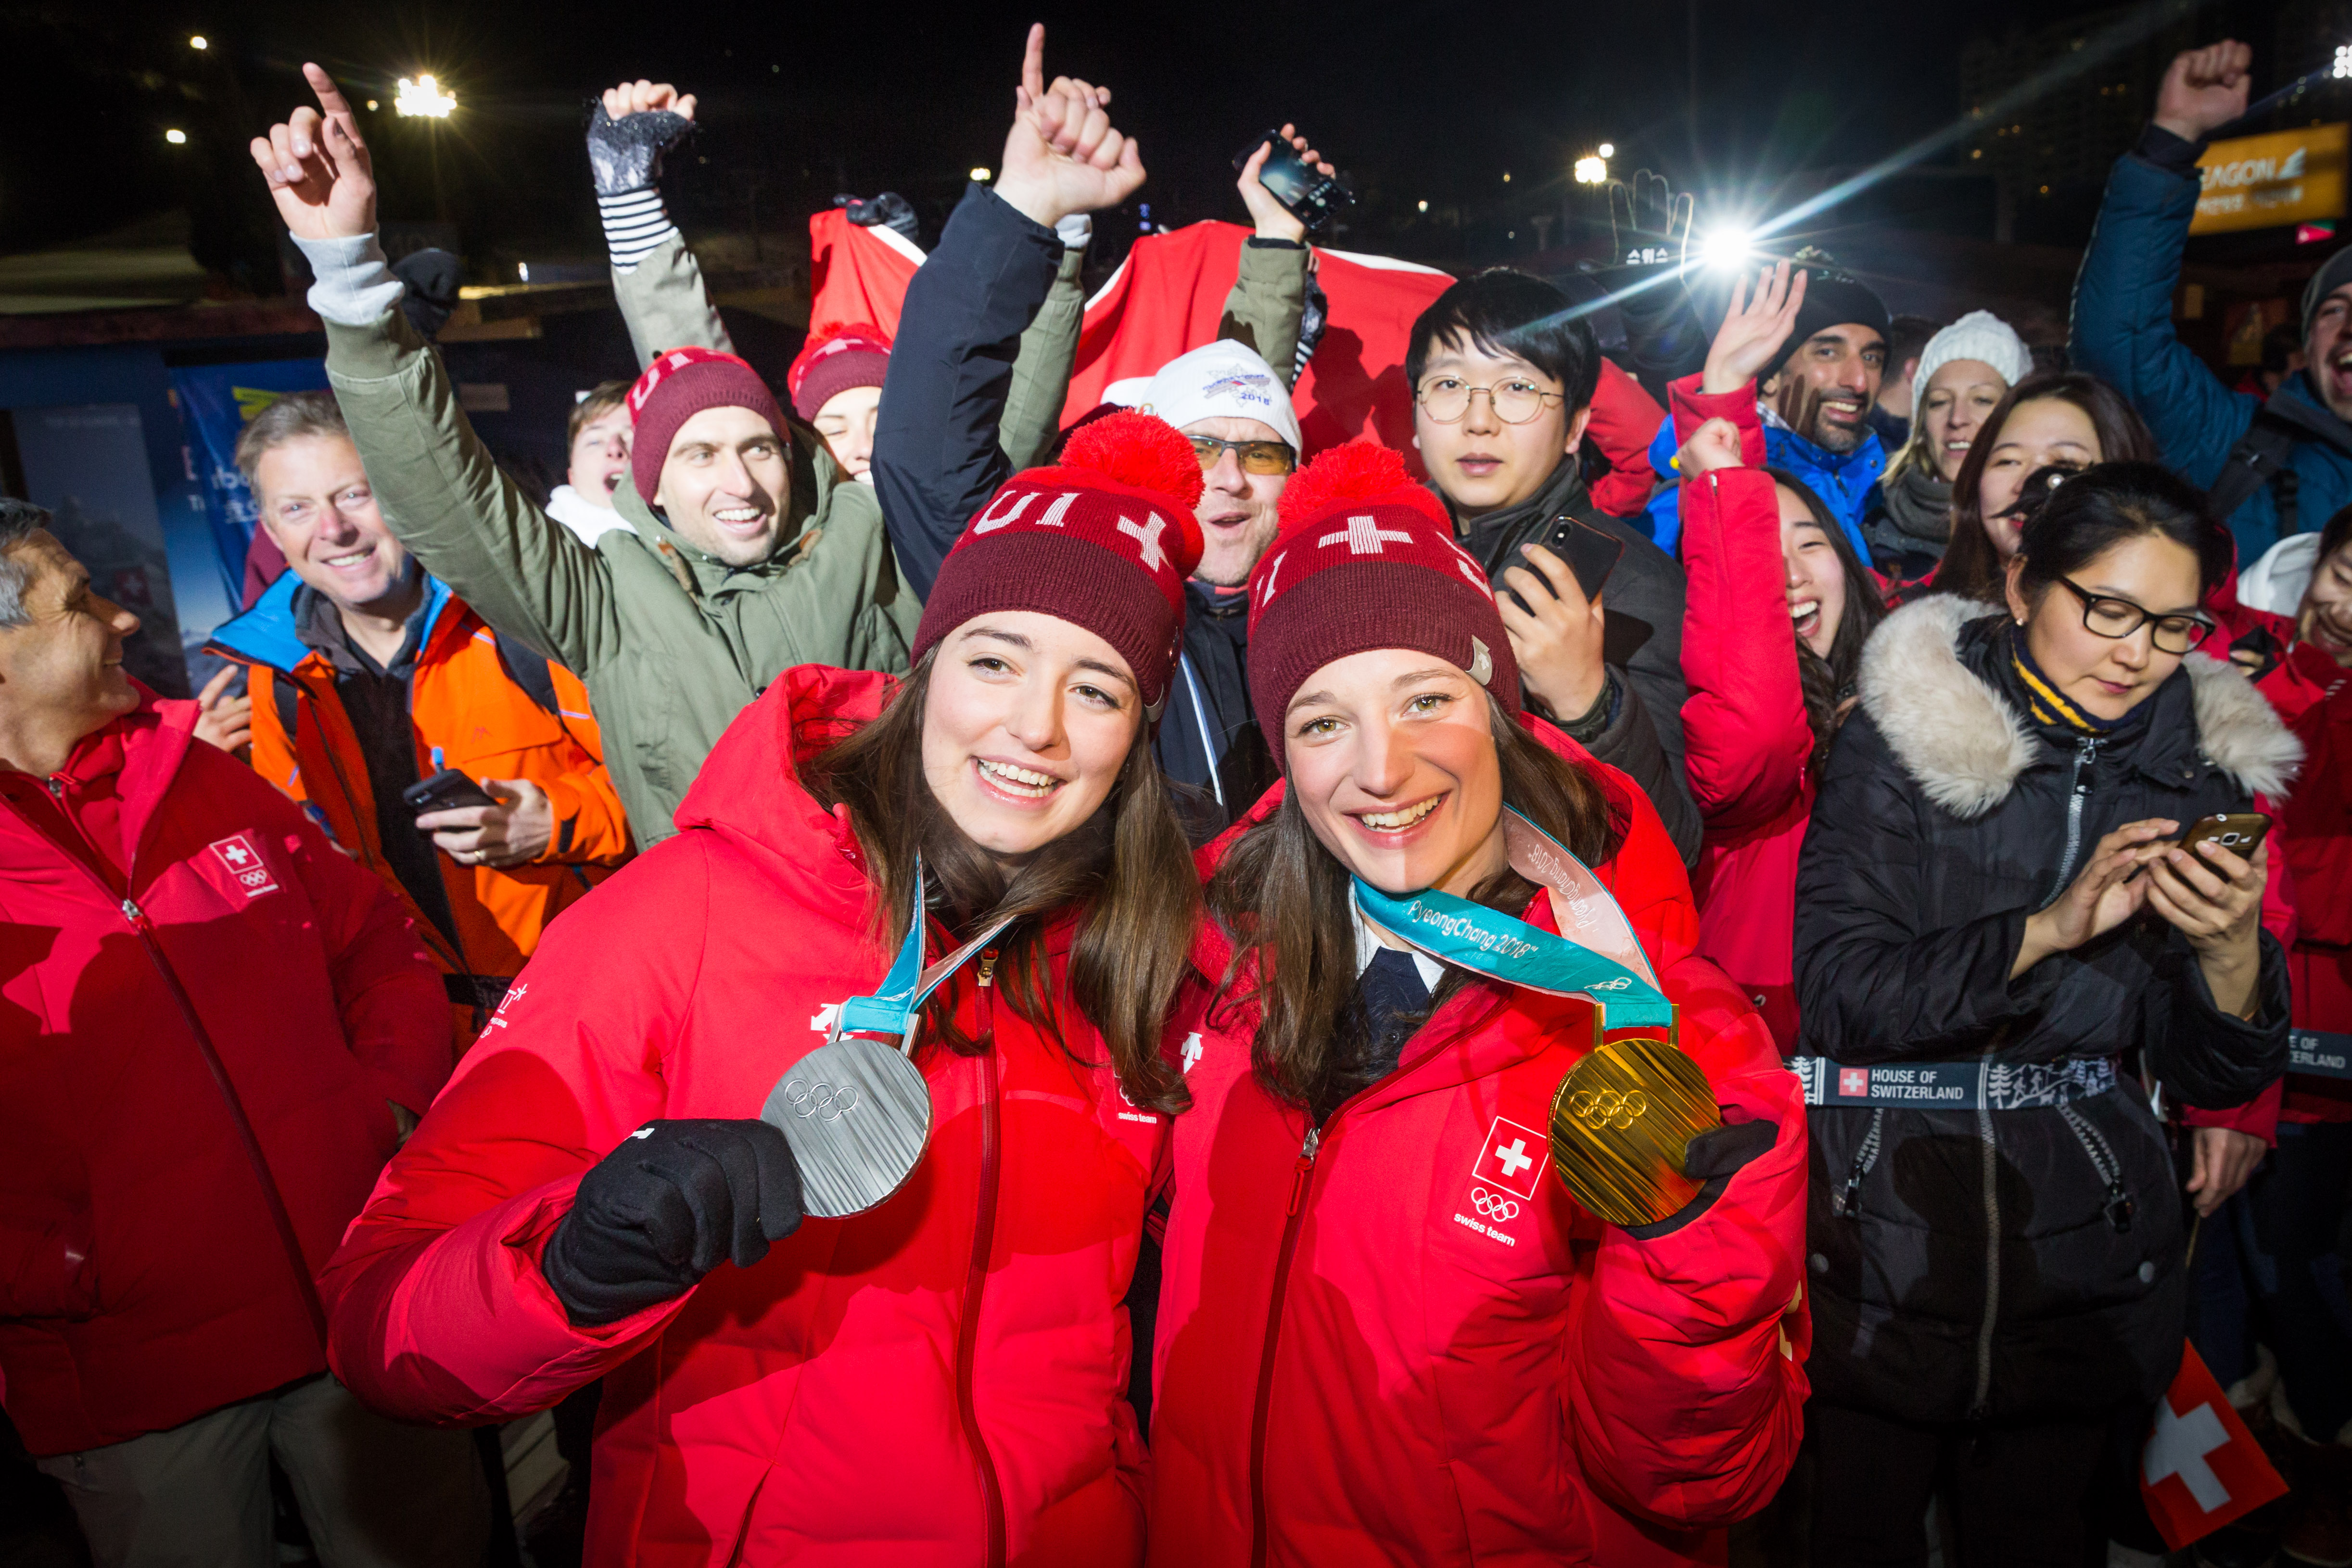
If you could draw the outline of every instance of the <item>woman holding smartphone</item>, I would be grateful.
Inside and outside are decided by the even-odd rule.
[[[2154,465],[2108,463],[2065,480],[2026,523],[1998,606],[1938,593],[1891,615],[1864,652],[1857,711],[1828,762],[1799,865],[1795,956],[1815,1155],[1809,1229],[1816,1338],[1807,1437],[1818,1454],[1811,1551],[1823,1568],[1924,1555],[1921,1519],[1940,1479],[1951,1481],[1963,1563],[2075,1565],[2096,1539],[2092,1498],[2103,1453],[2134,1452],[2179,1362],[2184,1326],[2184,1223],[2173,1166],[2137,1073],[2200,1107],[2242,1104],[2285,1065],[2288,992],[2285,955],[2259,922],[2268,852],[2184,851],[2172,841],[2201,816],[2252,811],[2253,794],[2282,791],[2302,750],[2237,669],[2196,651],[2215,628],[2200,605],[2231,563],[2230,542],[2192,488]]]
[[[1679,859],[1643,793],[1520,706],[1518,671],[1486,574],[1454,542],[1447,514],[1390,451],[1358,443],[1323,455],[1285,491],[1281,531],[1252,577],[1253,702],[1279,747],[1286,779],[1202,857],[1213,920],[1194,951],[1201,975],[1169,1031],[1195,1106],[1178,1121],[1158,1340],[1151,1561],[1168,1565],[1505,1561],[1621,1563],[1696,1562],[1773,1492],[1793,1455],[1801,1398],[1801,1111],[1765,1029],[1735,988],[1692,950],[1696,921]],[[1544,1166],[1554,1090],[1596,1042],[1593,1001],[1662,990],[1726,1125],[1691,1139],[1673,1209],[1648,1222],[1603,1225]],[[1559,922],[1589,944],[1612,931],[1625,974],[1575,996],[1523,984],[1525,957],[1571,950]],[[1646,1113],[1636,1094],[1577,1110],[1614,1128]]]

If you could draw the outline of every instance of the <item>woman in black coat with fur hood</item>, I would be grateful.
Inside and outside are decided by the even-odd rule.
[[[2116,463],[2067,479],[2028,524],[2002,607],[1931,595],[1891,616],[1864,649],[1857,711],[1830,757],[1800,864],[1795,950],[1812,1134],[1810,1281],[1814,1331],[1809,1430],[1818,1462],[1812,1560],[1822,1565],[1926,1561],[1921,1522],[1931,1489],[1950,1485],[1965,1563],[2079,1564],[2094,1531],[2090,1496],[2102,1453],[2136,1439],[2176,1370],[2183,1342],[2186,1239],[2175,1175],[2139,1074],[2179,1100],[2216,1108],[2243,1103],[2284,1070],[2288,1016],[2285,958],[2259,921],[2268,853],[2185,855],[2169,843],[2200,816],[2246,810],[2289,783],[2301,748],[2232,667],[2193,651],[2215,628],[2200,606],[2231,556],[2196,490],[2154,465]]]

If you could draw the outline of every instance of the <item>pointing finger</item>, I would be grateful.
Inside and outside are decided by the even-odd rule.
[[[1032,24],[1026,38],[1022,73],[1022,86],[1033,99],[1042,97],[1045,91],[1043,59],[1045,28],[1042,23]]]

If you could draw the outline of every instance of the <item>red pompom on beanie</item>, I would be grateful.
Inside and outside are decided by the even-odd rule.
[[[1024,610],[1060,617],[1101,636],[1129,663],[1149,713],[1156,717],[1166,698],[1182,634],[1186,580],[1198,563],[1203,545],[1194,510],[1203,486],[1200,465],[1189,441],[1165,422],[1149,416],[1119,412],[1073,432],[1056,466],[1024,470],[1006,481],[961,534],[945,560],[919,626],[912,657],[918,663],[944,637],[976,615]]]
[[[812,338],[793,361],[786,374],[786,390],[797,416],[813,423],[825,404],[841,392],[856,387],[883,387],[892,342],[879,328],[862,322],[842,326],[820,338]]]
[[[1360,439],[1323,452],[1291,479],[1279,502],[1280,531],[1251,575],[1248,634],[1250,694],[1262,728],[1279,738],[1288,703],[1315,671],[1338,658],[1392,647],[1424,651],[1468,671],[1513,716],[1520,710],[1518,671],[1485,572],[1455,542],[1451,521],[1438,499],[1411,478],[1397,452]]]
[[[678,429],[696,414],[711,407],[741,406],[761,416],[789,446],[788,424],[772,392],[746,362],[735,355],[688,346],[661,353],[631,388],[625,399],[633,419],[631,476],[640,499],[652,508],[669,447]]]

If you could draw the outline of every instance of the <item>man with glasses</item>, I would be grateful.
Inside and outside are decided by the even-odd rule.
[[[1405,367],[1414,392],[1414,444],[1454,520],[1462,545],[1487,570],[1530,704],[1602,761],[1622,769],[1647,791],[1687,865],[1696,857],[1702,824],[1683,776],[1681,635],[1685,582],[1680,567],[1640,531],[1593,505],[1577,456],[1600,377],[1601,355],[1591,331],[1557,288],[1527,274],[1496,268],[1455,283],[1414,321]],[[1601,592],[1588,599],[1565,558],[1547,543],[1580,524],[1620,547]]]

